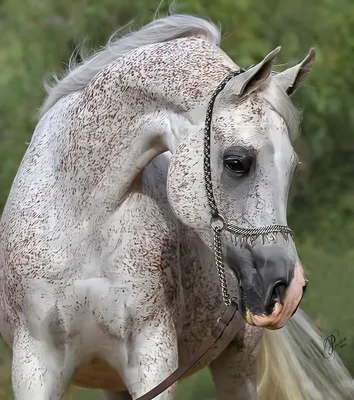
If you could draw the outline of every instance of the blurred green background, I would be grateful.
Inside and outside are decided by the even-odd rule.
[[[289,222],[296,234],[297,247],[307,272],[310,283],[302,306],[326,335],[338,328],[341,338],[346,336],[346,346],[337,351],[354,375],[354,300],[353,292],[354,274],[354,188],[352,183],[354,175],[354,80],[352,60],[354,53],[354,2],[350,0],[186,0],[178,2],[177,11],[205,16],[222,25],[224,35],[222,47],[241,67],[255,63],[279,44],[283,48],[277,59],[278,64],[292,64],[301,60],[312,46],[317,50],[317,61],[309,79],[294,97],[295,104],[304,111],[302,134],[295,145],[302,163],[295,176],[290,197]],[[40,80],[53,70],[61,72],[77,44],[84,40],[88,50],[103,45],[112,32],[134,18],[134,27],[138,27],[152,19],[159,1],[146,0],[0,0],[0,211],[4,205],[15,174],[37,121],[37,110],[45,96]],[[207,372],[203,371],[182,384],[179,388],[180,398],[185,400],[213,398],[213,388]],[[10,354],[0,340],[0,399],[12,399],[9,374]],[[68,394],[69,399],[98,399],[98,393],[71,388]],[[168,4],[163,4],[160,10],[162,14],[166,11]]]

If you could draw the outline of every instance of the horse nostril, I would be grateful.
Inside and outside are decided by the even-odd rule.
[[[284,300],[287,287],[284,283],[279,283],[275,286],[274,291],[276,293],[278,301],[283,305],[284,304]]]
[[[265,307],[267,314],[272,314],[273,311],[275,306],[276,302],[280,302],[283,306],[283,303],[287,286],[283,283],[280,282],[276,283],[265,306]]]

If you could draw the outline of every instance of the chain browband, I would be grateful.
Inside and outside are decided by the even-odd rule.
[[[263,244],[266,234],[269,241],[276,241],[276,234],[281,233],[286,241],[288,239],[288,235],[292,235],[292,231],[289,227],[281,225],[273,225],[257,228],[243,228],[228,222],[219,212],[215,200],[212,182],[210,160],[211,137],[212,119],[212,114],[215,101],[217,97],[231,79],[247,71],[248,70],[242,68],[236,71],[233,71],[221,81],[211,96],[208,105],[206,115],[204,133],[204,171],[205,187],[209,206],[211,213],[211,217],[210,224],[214,234],[214,248],[215,262],[217,267],[221,288],[223,300],[226,306],[231,305],[231,299],[228,292],[222,253],[220,233],[225,230],[240,238],[241,245],[248,242],[252,245],[259,236],[262,236]]]

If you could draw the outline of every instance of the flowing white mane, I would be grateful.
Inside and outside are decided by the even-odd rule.
[[[154,20],[140,29],[119,37],[122,31],[121,29],[115,32],[101,50],[85,58],[79,63],[70,60],[68,69],[61,79],[53,74],[54,82],[45,84],[48,95],[40,110],[40,118],[64,96],[85,88],[100,70],[135,49],[149,45],[165,42],[184,37],[202,37],[219,47],[221,39],[221,30],[214,24],[205,19],[189,15],[174,14]],[[289,134],[292,140],[298,135],[300,115],[284,91],[269,79],[261,88],[262,96],[284,119],[288,127]]]
[[[154,20],[139,30],[132,32],[122,37],[117,38],[121,30],[114,33],[103,49],[84,59],[78,65],[70,61],[68,70],[60,80],[54,74],[54,84],[44,84],[49,95],[40,110],[40,117],[46,112],[62,97],[85,87],[101,69],[133,50],[145,46],[164,42],[184,37],[203,37],[214,44],[219,45],[221,38],[221,32],[214,24],[204,19],[188,15],[181,15],[177,14]]]

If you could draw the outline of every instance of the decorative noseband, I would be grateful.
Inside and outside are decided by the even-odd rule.
[[[273,225],[257,228],[243,228],[228,222],[219,212],[215,200],[212,182],[210,160],[211,137],[212,115],[213,109],[216,98],[220,92],[224,89],[227,83],[234,77],[246,72],[246,69],[241,69],[233,71],[222,80],[213,93],[209,101],[206,115],[204,133],[204,173],[205,187],[209,206],[211,213],[211,219],[210,224],[214,233],[214,250],[215,260],[218,271],[223,299],[226,306],[230,306],[231,300],[228,293],[222,254],[220,234],[223,229],[240,238],[241,244],[249,241],[252,245],[258,237],[262,235],[264,243],[264,235],[270,235],[273,241],[276,241],[276,234],[281,233],[287,241],[289,233],[292,236],[292,232],[289,227],[281,225]]]

